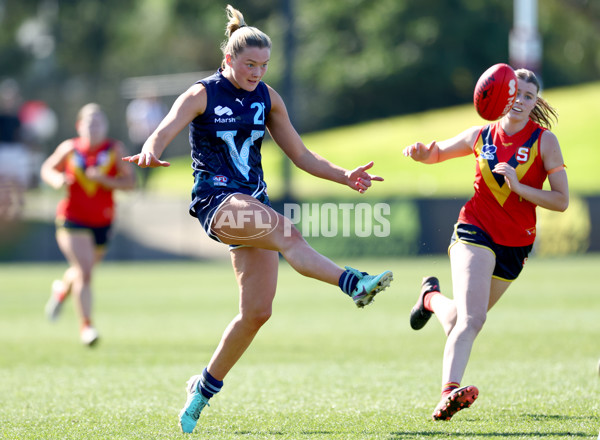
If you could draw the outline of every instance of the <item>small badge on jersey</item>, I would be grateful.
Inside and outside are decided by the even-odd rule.
[[[490,144],[485,144],[487,145],[483,145],[480,156],[484,159],[489,160],[494,160],[497,149],[496,145]]]
[[[213,180],[213,185],[216,186],[227,186],[228,181],[228,177],[223,175],[215,175],[212,180]]]

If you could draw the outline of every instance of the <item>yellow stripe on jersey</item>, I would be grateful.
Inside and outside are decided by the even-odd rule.
[[[85,169],[81,167],[77,160],[73,160],[74,167],[73,171],[77,182],[85,192],[90,197],[96,194],[99,187],[98,183],[87,178],[85,174]],[[107,175],[112,167],[116,162],[116,151],[109,149],[99,153],[104,155],[103,159],[100,164],[97,165],[98,169],[103,175]],[[70,154],[75,155],[75,151]]]
[[[483,141],[481,136],[475,146],[475,150],[481,174],[487,186],[502,207],[512,192],[502,177],[497,180],[490,166],[490,162],[482,156]],[[539,152],[539,145],[540,139],[539,137],[528,150],[527,161],[523,163],[518,162],[514,156],[507,162],[515,168],[519,182],[528,171],[533,164]],[[520,147],[516,150],[519,154],[519,149],[528,147]],[[497,154],[495,158],[497,161]]]

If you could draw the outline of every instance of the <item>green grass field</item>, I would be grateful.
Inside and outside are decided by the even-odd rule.
[[[50,283],[65,268],[64,264],[0,264],[0,439],[160,439],[183,438],[226,439],[595,439],[600,428],[600,380],[597,369],[600,356],[600,299],[593,275],[600,265],[600,254],[562,259],[531,258],[521,277],[493,310],[475,346],[464,382],[479,386],[480,398],[470,409],[457,414],[451,422],[432,422],[429,417],[439,397],[443,332],[435,320],[418,333],[410,330],[407,318],[423,275],[436,273],[446,291],[451,290],[449,264],[445,256],[399,260],[342,261],[368,271],[391,269],[395,274],[395,283],[370,306],[360,311],[338,289],[297,275],[282,261],[274,314],[243,358],[226,379],[224,389],[205,410],[195,432],[189,438],[178,432],[177,415],[185,400],[185,381],[203,369],[224,328],[237,311],[237,290],[229,263],[195,262],[105,263],[97,270],[95,316],[102,340],[94,350],[79,345],[75,315],[69,302],[60,321],[51,325],[42,315]]]

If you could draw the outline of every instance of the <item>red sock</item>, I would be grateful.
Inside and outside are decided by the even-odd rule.
[[[66,284],[61,280],[55,280],[52,284],[52,292],[55,299],[60,302],[64,301],[68,294],[68,290]]]
[[[436,295],[440,295],[441,293],[437,291],[431,291],[433,292],[429,292],[424,296],[423,301],[424,306],[425,310],[432,312],[434,311],[431,307],[431,299]]]
[[[91,327],[91,319],[89,318],[84,318],[81,323],[80,330],[82,330],[87,327]]]
[[[454,382],[449,382],[442,386],[442,390],[441,394],[443,398],[450,394],[453,390],[458,388],[461,384]]]

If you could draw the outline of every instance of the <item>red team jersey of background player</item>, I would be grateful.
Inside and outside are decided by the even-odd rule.
[[[73,138],[74,149],[68,156],[65,169],[67,182],[73,182],[67,186],[67,197],[60,202],[57,209],[57,218],[66,219],[90,227],[103,227],[111,224],[114,216],[113,190],[108,189],[89,179],[85,175],[85,168],[95,166],[102,174],[114,177],[117,173],[116,163],[117,159],[113,140],[107,140],[99,147],[90,152],[89,144],[80,138]]]
[[[524,184],[541,190],[547,175],[541,156],[540,145],[541,135],[546,129],[530,119],[525,128],[512,136],[508,136],[501,127],[499,122],[485,126],[481,130],[473,148],[476,159],[475,194],[464,206],[459,215],[459,222],[475,225],[488,233],[496,244],[507,246],[527,246],[533,244],[536,234],[536,205],[522,198],[510,190],[502,175],[491,173],[494,166],[500,162],[505,162],[515,168],[519,181]]]

